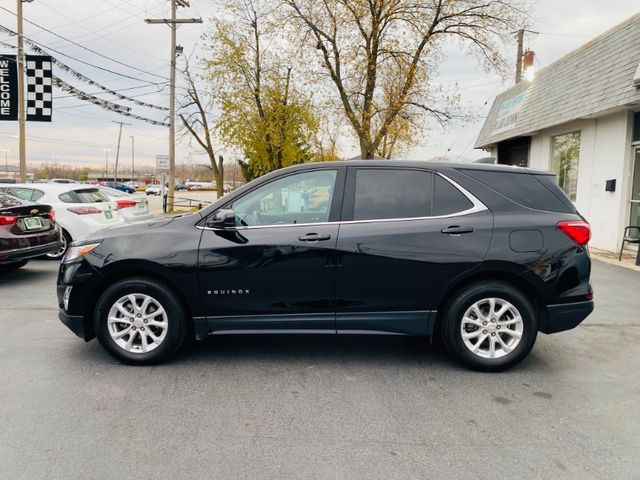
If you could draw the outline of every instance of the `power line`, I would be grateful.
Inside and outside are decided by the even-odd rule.
[[[130,51],[134,53],[159,60],[165,60],[146,54],[148,53],[138,51],[117,42],[109,38],[105,38],[105,34],[92,38],[89,40],[83,40],[82,42],[78,42],[77,38],[72,40],[79,43],[86,43],[88,41],[92,41],[96,39],[103,38],[107,41],[117,46],[122,49]],[[73,20],[73,19],[57,10],[49,6],[45,3],[41,3],[44,7],[52,11],[58,15],[69,20]],[[85,26],[80,22],[82,21],[78,21],[73,23],[91,34],[95,34],[96,32]],[[136,20],[136,24],[138,23]]]
[[[109,68],[99,66],[70,55],[31,39],[23,35],[22,37],[28,45],[36,45],[81,63],[100,70],[119,76],[140,82],[152,85],[158,85],[161,83],[146,80],[135,77],[109,69]],[[3,31],[11,36],[19,36],[16,32],[0,24],[0,31]]]
[[[136,67],[132,66],[113,58],[98,52],[73,41],[48,29],[37,24],[25,18],[24,20],[28,23],[72,44],[89,52],[131,69],[138,71],[142,73],[160,78],[164,80],[168,80],[168,78],[156,74],[150,73]],[[12,11],[4,7],[0,7],[3,10],[16,16]]]

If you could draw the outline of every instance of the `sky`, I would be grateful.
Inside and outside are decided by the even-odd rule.
[[[25,26],[25,37],[47,47],[54,56],[82,74],[112,89],[151,104],[166,106],[168,101],[170,31],[166,25],[146,25],[144,18],[167,18],[170,14],[168,0],[35,0],[24,5]],[[117,115],[54,89],[54,110],[52,123],[27,123],[27,162],[34,167],[44,163],[57,163],[103,169],[106,160],[112,170],[116,155],[119,127],[114,121],[123,121],[132,125],[123,127],[120,154],[121,168],[130,168],[133,136],[136,165],[154,165],[156,154],[166,154],[168,150],[168,128]],[[442,62],[437,80],[446,90],[460,94],[460,106],[473,115],[473,120],[451,122],[444,127],[434,126],[419,144],[405,155],[409,158],[426,159],[445,157],[451,160],[470,160],[486,156],[482,151],[473,149],[473,145],[495,96],[513,84],[512,76],[506,80],[484,71],[471,56],[452,47]],[[624,20],[640,10],[637,0],[530,0],[533,7],[532,24],[527,28],[539,33],[526,35],[524,46],[536,52],[536,68],[542,68]],[[207,29],[207,20],[216,15],[221,1],[191,0],[191,8],[179,8],[179,17],[203,17],[205,23],[182,25],[178,31],[178,41],[186,53],[197,52],[203,42],[199,39]],[[0,155],[6,149],[9,164],[17,164],[18,144],[18,122],[0,122]],[[177,144],[176,163],[207,163],[207,158],[194,143],[182,138]],[[54,67],[54,74],[85,92],[94,93],[97,89]],[[159,121],[165,120],[163,111],[133,105],[132,113]],[[0,24],[16,31],[16,16],[0,8]],[[355,156],[358,152],[355,144],[344,144],[341,152],[344,157]],[[15,0],[0,0],[0,6],[15,13]],[[0,42],[15,45],[16,39],[0,32]],[[228,160],[237,156],[236,152],[220,148]],[[0,53],[16,53],[13,49],[0,43]],[[512,55],[515,63],[515,38]],[[72,40],[75,45],[55,35]]]

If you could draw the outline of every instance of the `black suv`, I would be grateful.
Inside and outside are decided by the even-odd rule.
[[[517,364],[532,349],[538,332],[551,333],[574,328],[593,310],[588,243],[591,229],[547,171],[479,164],[444,164],[402,161],[353,161],[301,165],[277,171],[251,182],[198,213],[100,231],[70,247],[59,269],[58,292],[61,320],[86,342],[97,336],[102,345],[116,358],[132,364],[149,364],[165,360],[190,338],[201,339],[209,335],[270,332],[351,334],[364,333],[439,336],[452,354],[473,368],[496,371]]]

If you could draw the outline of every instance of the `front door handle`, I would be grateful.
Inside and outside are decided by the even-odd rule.
[[[454,235],[458,235],[463,234],[470,233],[474,232],[474,228],[469,226],[463,226],[453,225],[455,226],[450,226],[447,228],[441,230],[441,233],[445,234]]]
[[[299,241],[312,242],[325,241],[330,239],[331,237],[330,235],[326,234],[325,235],[314,233],[309,233],[299,237]]]

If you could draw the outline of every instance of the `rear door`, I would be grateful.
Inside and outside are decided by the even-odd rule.
[[[337,244],[338,268],[336,272],[337,332],[377,331],[391,333],[426,334],[430,328],[432,312],[437,309],[442,290],[457,275],[476,266],[483,260],[489,245],[493,221],[492,213],[474,197],[442,175],[419,168],[385,168],[351,167],[348,172],[343,215]]]

